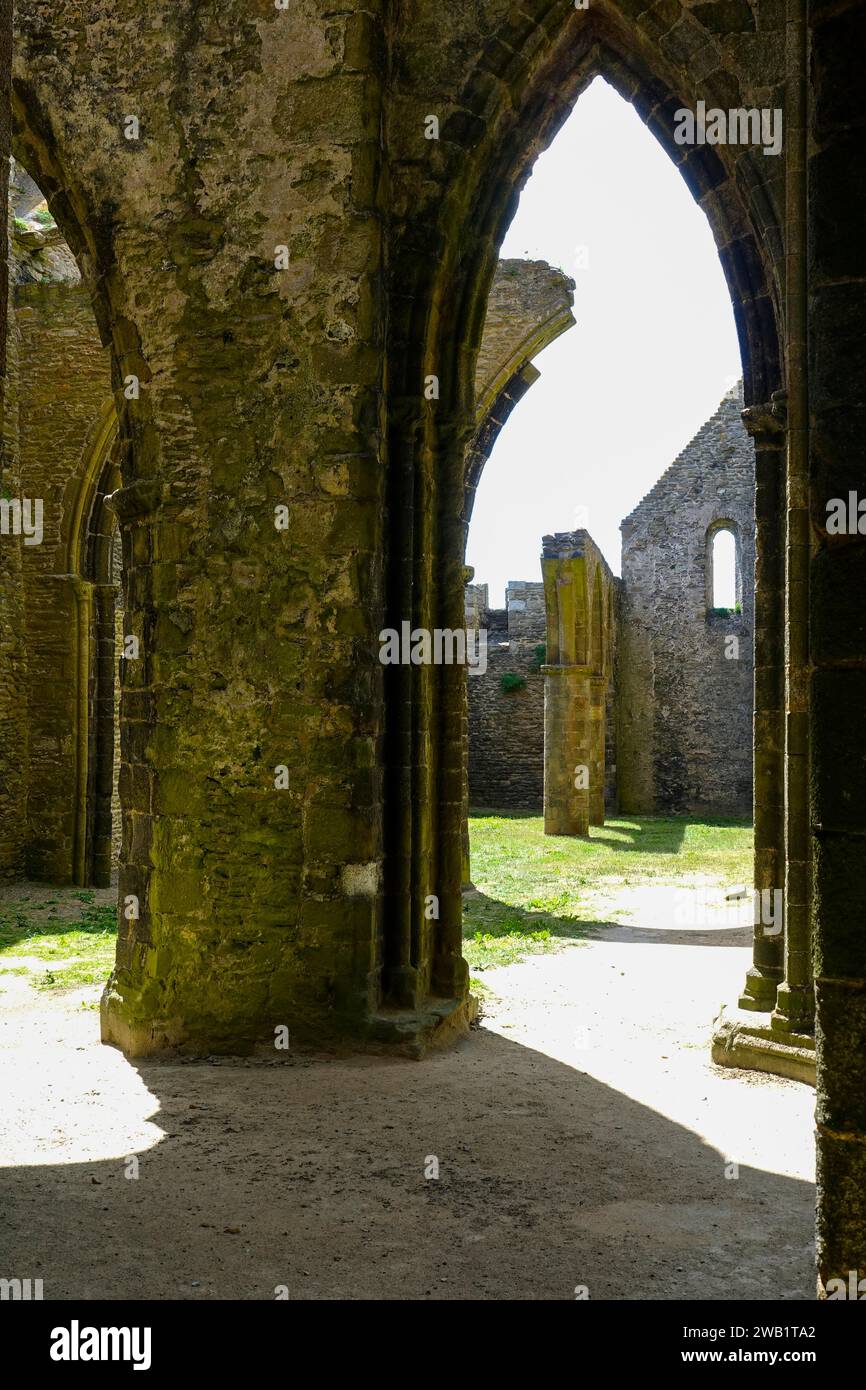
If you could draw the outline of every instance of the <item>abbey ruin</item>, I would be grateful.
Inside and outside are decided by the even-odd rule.
[[[548,649],[553,650],[561,626],[557,597],[569,576],[547,573],[555,559],[591,557],[589,574],[573,576],[587,613],[580,621],[590,642],[560,665],[584,665],[597,690],[585,700],[597,703],[600,743],[583,763],[577,746],[562,750],[564,783],[573,780],[566,770],[594,761],[598,770],[587,775],[599,797],[598,824],[603,806],[628,813],[747,815],[751,812],[754,589],[754,453],[741,419],[742,389],[730,391],[714,415],[622,525],[622,578],[617,580],[587,532],[545,538],[541,564],[545,580],[510,582],[504,611],[489,608],[487,585],[467,585],[466,626],[488,628],[488,671],[469,681],[469,804],[540,812],[543,803],[545,730],[544,673]],[[714,542],[721,531],[733,536],[736,548],[737,601],[729,607],[716,606],[713,579]]]
[[[784,932],[757,925],[736,1022],[715,1037],[716,1060],[743,1065],[809,1053],[817,1079],[817,1295],[866,1264],[866,890],[862,885],[866,536],[826,526],[832,500],[862,493],[866,280],[862,162],[864,6],[796,1],[482,0],[469,4],[247,0],[144,6],[134,0],[13,0],[0,6],[0,202],[10,210],[0,246],[0,879],[88,889],[117,880],[117,958],[101,1002],[101,1038],[130,1058],[271,1056],[281,1028],[299,1049],[408,1056],[435,1068],[437,1050],[466,1035],[477,1011],[462,946],[467,804],[535,810],[553,836],[583,836],[613,812],[754,816],[754,889],[784,895]],[[621,581],[583,530],[540,536],[541,573],[510,585],[505,613],[492,611],[465,564],[474,492],[503,425],[538,375],[532,360],[577,318],[568,277],[541,261],[499,261],[499,248],[533,164],[598,74],[629,102],[674,163],[709,221],[734,308],[743,381],[622,525]],[[488,673],[470,676],[460,663],[382,663],[379,634],[406,622],[423,631],[487,628]],[[681,110],[781,111],[771,143],[683,141]],[[738,586],[734,604],[715,604],[712,556],[719,533],[734,537]]]

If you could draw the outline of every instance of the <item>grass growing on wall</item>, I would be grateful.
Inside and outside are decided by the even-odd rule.
[[[554,949],[569,941],[580,941],[600,918],[602,899],[616,889],[649,884],[734,884],[751,882],[753,837],[751,825],[737,820],[701,820],[686,818],[631,817],[610,819],[603,827],[592,827],[589,839],[544,835],[542,818],[508,813],[499,815],[475,815],[470,818],[471,874],[475,891],[464,898],[464,954],[472,970],[510,964],[528,954]]]
[[[524,688],[526,684],[525,678],[517,673],[511,672],[505,672],[500,677],[499,683],[501,690],[505,693],[509,693]]]

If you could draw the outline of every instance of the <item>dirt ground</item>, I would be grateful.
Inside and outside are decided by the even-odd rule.
[[[748,927],[675,927],[670,888],[649,887],[611,895],[593,940],[485,973],[483,1024],[453,1050],[420,1062],[386,1058],[131,1063],[98,1042],[98,986],[41,994],[8,975],[0,1001],[0,1144],[0,1277],[43,1278],[45,1299],[575,1299],[801,1300],[814,1298],[812,1090],[798,1083],[717,1068],[708,1059],[712,1017],[737,994],[750,958]]]

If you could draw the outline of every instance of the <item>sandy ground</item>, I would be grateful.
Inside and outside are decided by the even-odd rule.
[[[798,1300],[814,1298],[812,1091],[802,1084],[717,1068],[709,1061],[709,1028],[721,1002],[735,998],[750,958],[747,927],[675,927],[670,889],[652,887],[611,896],[592,941],[487,973],[483,1024],[453,1050],[420,1063],[388,1058],[132,1063],[98,1042],[97,988],[36,997],[8,976],[0,1023],[0,1277],[43,1278],[45,1299],[310,1299],[573,1299],[584,1291],[594,1299]]]

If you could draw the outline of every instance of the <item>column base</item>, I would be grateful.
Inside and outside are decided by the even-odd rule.
[[[781,981],[781,971],[774,975],[765,974],[759,967],[751,966],[747,972],[744,988],[738,999],[738,1007],[742,1010],[770,1013],[775,1006],[778,988]]]
[[[770,1021],[758,1022],[747,1012],[736,1010],[727,1013],[723,1010],[713,1033],[711,1051],[712,1059],[717,1065],[766,1072],[814,1086],[816,1082],[815,1041],[811,1034],[790,1032],[783,1041],[775,1031]]]
[[[312,1015],[290,1027],[286,1051],[276,1050],[274,1022],[264,1009],[241,1021],[202,1014],[195,1020],[162,1016],[145,1006],[153,1000],[138,996],[134,988],[124,991],[113,978],[106,986],[101,999],[101,1042],[117,1047],[129,1058],[174,1054],[195,1057],[269,1055],[281,1061],[302,1048],[332,1052],[393,1051],[416,1059],[465,1037],[478,1012],[478,1001],[468,993],[459,998],[431,998],[415,1008],[383,1008],[367,1012],[360,998],[355,1001],[359,1012],[329,1012],[320,1018]]]
[[[462,999],[432,1000],[415,1010],[383,1010],[371,1016],[368,1032],[369,1041],[374,1047],[380,1043],[389,1050],[418,1060],[431,1051],[446,1047],[466,1036],[478,1013],[478,1003],[474,996],[469,995]]]
[[[547,835],[586,839],[590,839],[590,822],[588,816],[578,821],[570,820],[557,820],[545,817],[543,829],[543,833]]]
[[[795,987],[783,982],[778,987],[776,1003],[770,1022],[774,1033],[786,1036],[807,1033],[814,1027],[814,992],[812,986],[802,987]]]

